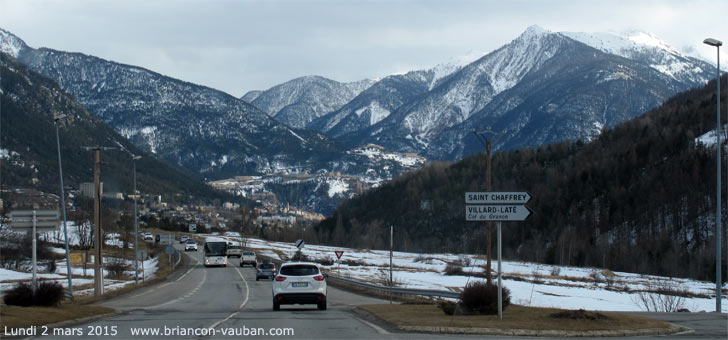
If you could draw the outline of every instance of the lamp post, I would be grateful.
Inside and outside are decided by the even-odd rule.
[[[135,241],[134,245],[135,257],[135,283],[139,284],[138,283],[138,228],[137,215],[138,217],[137,208],[137,200],[136,177],[136,161],[142,158],[140,156],[136,156],[132,155],[133,165],[133,181],[134,203],[134,229]]]
[[[61,114],[57,115],[54,115],[54,122],[57,140],[58,160],[59,165],[60,187],[60,192],[61,208],[63,220],[63,227],[65,244],[67,275],[68,285],[68,293],[70,300],[73,300],[72,275],[70,260],[69,241],[68,242],[67,222],[66,213],[65,198],[62,167],[60,147],[59,130],[59,121],[66,118],[67,114]]]
[[[721,41],[711,38],[707,38],[702,42],[708,45],[716,47],[717,51],[717,121],[716,132],[717,166],[717,192],[716,196],[717,201],[716,216],[716,312],[721,313],[721,307],[721,241],[722,235],[721,231],[722,227],[721,212],[721,149],[722,147],[720,139],[721,120],[720,117],[720,55],[719,50],[722,45]]]

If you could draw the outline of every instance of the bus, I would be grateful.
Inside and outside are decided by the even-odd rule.
[[[205,267],[212,266],[227,266],[227,243],[223,241],[209,241],[204,244],[204,262]]]

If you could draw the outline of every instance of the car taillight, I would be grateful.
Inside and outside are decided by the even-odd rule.
[[[286,278],[285,276],[276,276],[275,281],[280,282],[281,282],[287,279]]]
[[[314,279],[318,281],[322,281],[324,280],[324,276],[320,275],[316,275],[318,276],[314,276]]]

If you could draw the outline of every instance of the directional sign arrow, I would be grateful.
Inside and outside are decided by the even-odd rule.
[[[530,201],[532,197],[529,192],[465,192],[465,204],[524,204]]]
[[[523,221],[529,217],[533,212],[528,207],[521,205],[466,205],[466,221]]]

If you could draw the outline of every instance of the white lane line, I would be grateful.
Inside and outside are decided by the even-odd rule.
[[[151,306],[145,308],[157,308],[165,306],[182,300],[188,298],[196,293],[202,286],[206,281],[207,277],[207,271],[203,269],[203,278],[197,286],[192,290],[183,296],[173,300],[157,305]]]
[[[187,275],[194,269],[194,265],[189,267],[185,273],[177,279],[175,281],[166,283],[160,286],[157,286],[143,293],[129,297],[131,299],[139,297],[153,292],[160,288],[162,288],[168,285],[179,281],[185,277]],[[188,257],[194,260],[195,260],[196,264],[201,264],[201,262],[196,258],[190,256]]]
[[[380,334],[391,334],[391,333],[380,327],[374,324],[360,318],[355,317],[355,319],[359,320],[360,321],[374,329]]]
[[[242,309],[248,301],[249,297],[249,287],[247,283],[247,281],[239,270],[238,268],[234,267],[237,272],[242,279],[245,285],[246,295],[245,293],[245,298],[241,305],[240,304],[239,309]],[[224,319],[216,322],[217,323],[212,324],[209,328],[215,328],[219,325],[227,321],[238,314],[241,311],[236,311]]]

